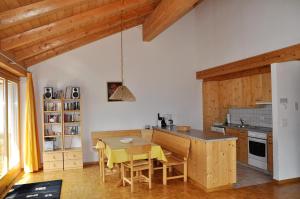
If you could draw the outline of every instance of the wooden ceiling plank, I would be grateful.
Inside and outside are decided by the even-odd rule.
[[[157,7],[153,13],[146,19],[143,25],[143,40],[146,41],[150,41],[152,40],[174,23],[193,8],[194,5],[200,1],[198,0],[163,0]]]
[[[28,67],[46,60],[56,56],[72,50],[90,43],[101,39],[119,32],[121,31],[121,26],[119,25],[117,26],[112,28],[108,30],[102,31],[102,32],[91,35],[88,36],[70,43],[51,50],[47,51],[29,59],[25,60],[24,60],[26,68],[27,67]],[[142,18],[135,19],[126,23],[124,23],[123,29],[127,29],[140,25],[144,22],[144,17],[140,17]]]
[[[273,51],[252,57],[238,61],[226,64],[200,71],[197,72],[196,77],[198,79],[207,79],[219,76],[226,75],[231,73],[235,73],[247,70],[249,70],[257,68],[275,63],[277,63],[296,60],[300,59],[300,44],[295,44],[297,45],[289,46],[289,47]]]
[[[20,6],[19,2],[17,1],[19,0],[1,0],[4,1],[9,9],[12,9]]]
[[[39,2],[20,7],[0,13],[0,30],[19,24],[24,22],[30,20],[44,16],[50,13],[58,10],[64,8],[76,5],[77,4],[85,1],[87,0],[45,0]]]
[[[83,27],[72,32],[69,32],[65,34],[43,42],[36,44],[31,47],[27,47],[14,52],[16,60],[23,60],[49,50],[76,40],[87,36],[104,30],[117,25],[121,24],[121,15],[119,14],[112,17],[103,20],[98,23]],[[134,9],[125,13],[123,17],[124,23],[140,17],[149,15],[154,9],[154,4],[150,4],[141,8]]]
[[[34,42],[66,30],[74,28],[91,21],[101,18],[112,16],[119,12],[123,9],[126,10],[141,6],[152,1],[158,1],[156,0],[125,0],[124,5],[119,1],[109,4],[103,5],[97,8],[75,15],[53,23],[36,28],[7,38],[1,40],[1,45],[2,49],[6,51],[15,48],[19,47],[26,44]]]

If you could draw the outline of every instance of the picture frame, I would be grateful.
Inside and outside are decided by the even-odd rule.
[[[115,91],[118,87],[123,85],[122,82],[107,82],[107,98],[108,102],[112,102],[123,101],[121,100],[113,100],[109,99],[111,96]]]

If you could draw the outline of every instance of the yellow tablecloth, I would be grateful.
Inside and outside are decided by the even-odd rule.
[[[107,164],[108,168],[113,168],[113,164],[118,163],[126,162],[130,160],[129,159],[126,149],[131,145],[137,145],[152,144],[151,151],[151,158],[153,159],[157,159],[163,161],[167,161],[167,160],[161,146],[158,145],[145,140],[141,138],[135,137],[133,143],[129,144],[123,144],[118,141],[122,138],[120,137],[115,137],[111,138],[107,138],[103,139],[103,141],[106,145],[105,152],[105,154],[108,160]],[[133,156],[134,160],[146,159],[148,157],[145,155],[137,155]],[[98,143],[95,148],[97,149],[98,147]]]
[[[113,168],[113,164],[116,163],[120,163],[129,161],[129,158],[127,153],[125,149],[113,149],[113,150],[108,146],[106,146],[105,153],[108,159],[108,160],[107,164],[108,168]],[[152,159],[156,159],[164,161],[168,161],[167,160],[163,152],[161,147],[158,145],[152,145],[151,152],[151,157]],[[148,157],[145,155],[136,155],[132,158],[135,160],[145,159]]]

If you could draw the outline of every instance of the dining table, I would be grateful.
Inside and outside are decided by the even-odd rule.
[[[133,136],[127,137],[113,137],[101,138],[101,140],[105,145],[105,154],[107,158],[107,167],[111,169],[112,167],[113,169],[114,164],[118,164],[129,161],[129,157],[126,150],[127,149],[132,146],[141,146],[151,144],[151,159],[156,159],[162,161],[167,161],[166,157],[160,145],[151,142],[151,141],[144,139],[140,137]],[[148,158],[147,157],[146,153],[141,155],[136,155],[132,158],[135,160],[139,160]],[[132,141],[128,143],[123,143],[124,138],[132,138]],[[98,142],[95,148],[98,148]]]

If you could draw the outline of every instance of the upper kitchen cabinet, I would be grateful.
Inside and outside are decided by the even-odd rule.
[[[234,74],[226,76],[203,82],[203,95],[204,125],[204,130],[209,130],[214,122],[223,122],[225,118],[229,108],[246,108],[253,107],[257,106],[257,102],[271,102],[272,98],[271,80],[270,65],[269,68],[265,69],[262,71],[258,71],[258,73],[250,73],[239,75]]]

